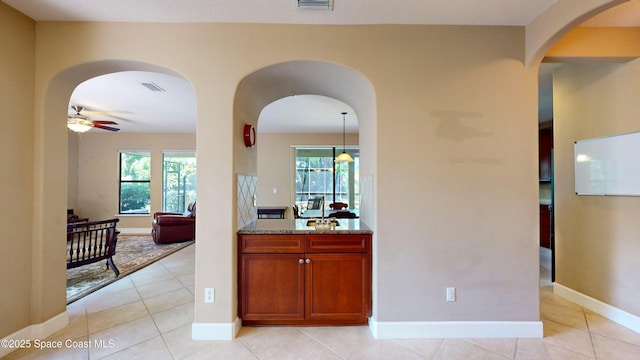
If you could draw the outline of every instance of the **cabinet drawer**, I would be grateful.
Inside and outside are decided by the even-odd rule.
[[[371,242],[371,236],[366,234],[346,234],[342,235],[338,234],[332,234],[328,235],[306,235],[306,253],[325,253],[329,252],[336,253],[347,252],[358,253],[367,252],[370,250]]]
[[[239,250],[243,253],[304,253],[304,235],[239,235]]]

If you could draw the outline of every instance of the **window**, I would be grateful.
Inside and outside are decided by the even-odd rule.
[[[357,148],[350,148],[346,149],[355,160],[351,163],[334,163],[334,158],[341,149],[329,147],[325,148],[296,148],[296,204],[301,211],[305,210],[310,199],[324,196],[327,205],[334,202],[345,202],[353,209],[359,208],[359,152]]]
[[[192,151],[165,151],[163,154],[163,202],[162,210],[166,212],[185,212],[188,204],[196,200],[196,154]]]
[[[121,151],[120,154],[119,205],[119,214],[150,214],[150,153],[146,151]]]

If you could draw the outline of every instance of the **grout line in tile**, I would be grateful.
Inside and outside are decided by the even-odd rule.
[[[341,359],[347,360],[345,358],[338,353],[333,349],[326,345],[321,341],[312,335],[303,330],[303,328],[297,327],[298,330],[306,336],[326,349],[333,353]]]
[[[440,351],[446,339],[443,339],[439,344],[436,349],[433,353],[432,358],[435,358],[436,356]]]
[[[504,358],[508,359],[509,357],[504,356],[503,354],[499,353],[492,349],[486,347],[481,344],[474,341],[473,340],[472,338],[468,338],[466,339],[460,339],[469,343],[474,346],[477,346],[489,352],[502,358]],[[515,357],[515,352],[512,357],[512,358]],[[500,339],[495,339],[498,340]]]
[[[256,359],[260,360],[260,358],[253,350],[250,346],[243,341],[241,337],[236,337],[235,340],[238,340],[242,346],[248,350]]]
[[[582,308],[582,312],[586,325],[589,336],[590,341],[592,349],[594,355],[594,359],[597,360],[598,358],[597,352],[596,351],[594,342],[593,335],[591,331],[590,325],[584,308]]]
[[[397,341],[395,340],[397,339],[390,339],[392,342],[396,344],[402,348],[415,354],[420,357],[424,357],[424,355],[418,352],[411,348],[405,346],[401,343]],[[442,344],[443,341],[441,341],[438,345],[438,347],[434,353],[433,355],[435,356],[435,354]],[[433,339],[440,340],[444,340],[442,339],[435,338]]]

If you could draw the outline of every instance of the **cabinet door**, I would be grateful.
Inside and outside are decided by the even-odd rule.
[[[307,254],[306,273],[306,316],[308,320],[319,322],[326,320],[344,321],[342,323],[366,324],[370,311],[371,296],[370,271],[370,263],[368,254],[362,253],[340,254]]]
[[[304,277],[305,267],[303,254],[244,254],[241,258],[241,266],[239,286],[240,299],[239,300],[240,316],[242,320],[302,320],[304,316]]]
[[[551,226],[550,228],[551,222],[551,213],[548,205],[540,205],[540,246],[547,248],[550,248]]]
[[[539,130],[539,179],[542,181],[550,181],[552,173],[552,160],[553,138],[553,132],[552,128],[547,128]]]

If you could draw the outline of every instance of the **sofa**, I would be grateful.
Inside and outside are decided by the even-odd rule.
[[[183,214],[170,212],[158,212],[154,213],[152,225],[152,237],[154,242],[158,244],[165,244],[195,240],[196,203],[195,202],[188,205],[188,211]]]

